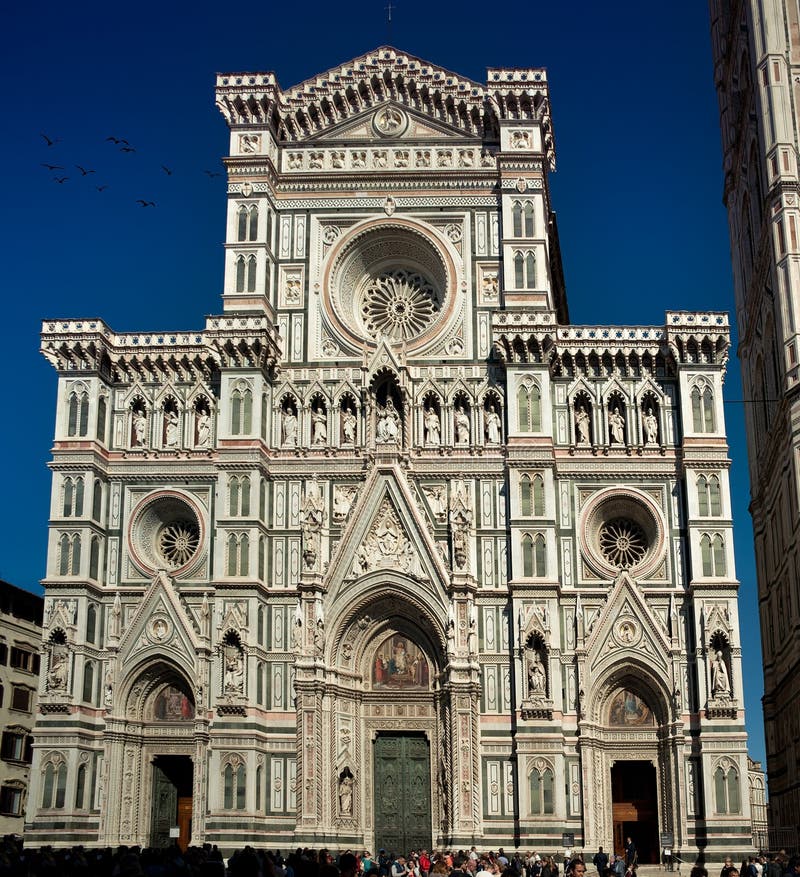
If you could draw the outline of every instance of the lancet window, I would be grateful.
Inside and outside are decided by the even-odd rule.
[[[258,230],[258,209],[257,205],[242,205],[238,208],[237,215],[237,240],[240,242],[257,240]]]
[[[718,517],[722,515],[721,488],[718,475],[702,476],[697,477],[696,485],[698,498],[698,514],[701,516],[707,516]]]
[[[517,396],[518,410],[518,424],[520,432],[541,432],[541,392],[537,383],[529,386],[525,385],[520,386]]]
[[[702,572],[704,577],[718,577],[727,575],[725,543],[722,535],[718,533],[714,534],[705,533],[701,536],[700,541]]]
[[[693,427],[694,433],[715,433],[714,399],[711,387],[707,386],[695,385],[691,391],[691,400]]]
[[[514,255],[514,287],[517,289],[531,289],[536,287],[536,261],[534,252],[531,250],[526,251],[516,251]]]
[[[67,406],[67,435],[70,437],[86,437],[88,433],[89,398],[88,392],[82,388],[76,388],[70,393]]]

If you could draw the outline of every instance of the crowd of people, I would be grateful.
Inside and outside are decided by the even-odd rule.
[[[623,854],[606,853],[601,846],[591,859],[578,855],[559,862],[554,856],[515,852],[507,855],[502,848],[495,852],[479,853],[474,846],[465,852],[414,850],[406,856],[382,849],[374,856],[367,851],[355,855],[350,849],[335,856],[327,850],[298,849],[285,858],[278,852],[257,850],[249,845],[235,852],[226,860],[216,845],[206,844],[183,851],[177,846],[160,849],[121,846],[117,848],[26,848],[18,837],[8,836],[0,844],[0,877],[129,877],[586,877],[636,877],[638,856],[635,845],[629,837]],[[728,857],[718,877],[800,877],[800,856],[789,857],[782,851],[775,855],[751,856],[738,867]],[[691,869],[691,877],[709,877],[708,869],[698,865]]]

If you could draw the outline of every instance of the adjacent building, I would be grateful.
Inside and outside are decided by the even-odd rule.
[[[751,847],[751,815],[722,384],[731,338],[724,314],[670,312],[655,326],[581,326],[570,323],[549,183],[555,157],[547,75],[542,69],[491,69],[480,83],[386,46],[284,91],[271,72],[219,75],[216,102],[230,129],[223,311],[194,332],[118,333],[99,320],[47,320],[41,349],[58,374],[44,641],[46,668],[40,693],[28,838],[99,844],[180,842],[392,848],[482,845],[559,850],[611,848],[635,834],[642,861],[658,861],[662,840],[683,857],[740,854]]]
[[[798,542],[798,490],[800,486],[800,402],[797,396],[800,312],[800,178],[798,168],[797,82],[800,75],[800,11],[797,0],[710,0],[715,82],[719,98],[724,160],[724,198],[729,217],[740,358],[742,366],[764,666],[764,710],[772,848],[797,848],[800,838],[800,646],[800,546]]]
[[[0,835],[21,834],[28,805],[29,774],[32,757],[33,732],[39,683],[43,607],[44,601],[42,597],[0,580]]]

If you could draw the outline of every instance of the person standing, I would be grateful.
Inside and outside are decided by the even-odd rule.
[[[600,846],[592,861],[600,877],[603,877],[609,861],[608,856],[604,851],[602,846]]]
[[[630,835],[626,840],[625,851],[625,863],[628,868],[637,863],[637,849]]]

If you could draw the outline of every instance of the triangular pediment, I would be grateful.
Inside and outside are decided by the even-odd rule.
[[[417,503],[408,482],[395,466],[376,467],[360,493],[330,564],[327,577],[329,590],[336,590],[345,582],[382,569],[399,572],[428,585],[446,585],[450,576],[432,536],[432,524]]]
[[[475,137],[457,127],[432,118],[419,111],[401,105],[394,101],[386,101],[366,108],[358,114],[307,138],[307,142],[345,142],[349,144],[363,142],[372,145],[386,144],[395,146],[405,140],[414,142],[427,140],[438,142],[455,138],[461,141],[474,143]]]
[[[618,577],[605,605],[601,608],[599,619],[594,623],[586,644],[588,665],[594,674],[604,664],[610,661],[624,660],[626,655],[633,655],[663,670],[668,667],[671,644],[662,626],[650,610],[640,590],[634,581],[626,572],[622,572]]]
[[[119,648],[120,666],[129,666],[145,655],[156,654],[173,658],[183,666],[194,667],[196,662],[196,652],[200,644],[191,620],[180,600],[172,581],[164,571],[159,571],[139,604],[120,641]]]

